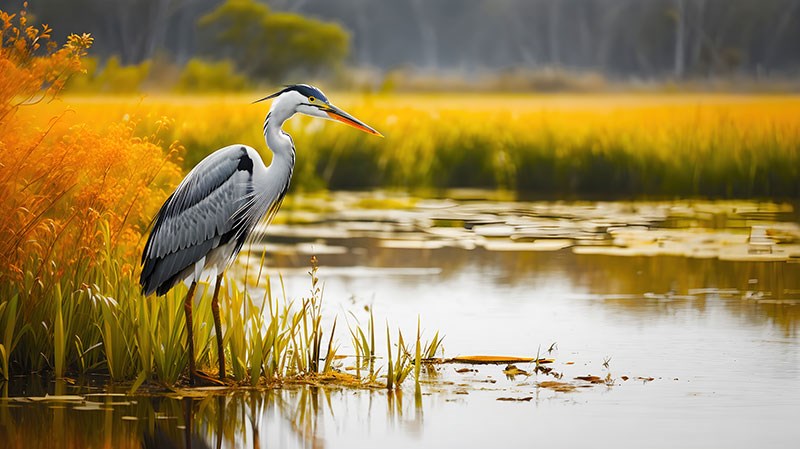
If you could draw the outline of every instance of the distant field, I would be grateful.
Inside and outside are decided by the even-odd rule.
[[[769,197],[800,198],[800,97],[666,94],[528,95],[521,96],[465,94],[374,96],[329,93],[329,98],[386,135],[382,140],[340,125],[305,119],[293,120],[286,127],[299,149],[294,190],[393,188],[416,190],[468,187],[509,189],[527,195],[580,197],[635,196]],[[260,129],[269,104],[250,104],[265,92],[239,96],[66,97],[38,110],[42,126],[69,105],[76,112],[64,114],[57,127],[85,121],[97,125],[126,116],[139,122],[136,133],[151,134],[164,116],[175,122],[160,134],[165,145],[177,139],[185,148],[183,165],[187,170],[210,152],[227,144],[244,143],[258,148],[269,159]]]

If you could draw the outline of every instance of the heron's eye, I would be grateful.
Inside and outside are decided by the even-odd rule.
[[[315,101],[315,97],[311,96],[309,97],[309,101],[313,103]]]

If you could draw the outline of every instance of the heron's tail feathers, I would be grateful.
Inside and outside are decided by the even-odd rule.
[[[159,296],[166,294],[174,285],[193,274],[194,270],[194,264],[202,259],[213,248],[213,240],[208,240],[196,245],[173,252],[162,257],[145,258],[140,279],[140,283],[144,295],[148,296],[155,293]]]

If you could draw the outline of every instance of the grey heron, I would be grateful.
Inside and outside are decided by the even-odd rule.
[[[196,370],[192,326],[192,305],[197,283],[206,277],[217,276],[211,305],[215,328],[220,380],[225,378],[225,361],[218,298],[224,272],[233,261],[258,223],[264,220],[268,223],[276,214],[289,187],[295,162],[295,148],[291,137],[282,129],[282,125],[296,113],[339,121],[371,134],[382,136],[377,131],[332,104],[320,90],[308,85],[301,84],[289,86],[256,102],[274,99],[264,122],[263,131],[267,145],[274,155],[270,164],[266,166],[255,148],[240,144],[224,147],[210,154],[192,169],[160,208],[143,252],[140,282],[144,295],[164,295],[180,281],[190,286],[184,304],[186,322],[190,380],[192,385],[199,376]]]

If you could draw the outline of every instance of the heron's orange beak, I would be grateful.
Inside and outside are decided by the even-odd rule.
[[[376,135],[383,138],[383,135],[371,127],[335,106],[330,105],[323,110],[326,112],[331,119],[344,123],[350,126],[370,134]]]

